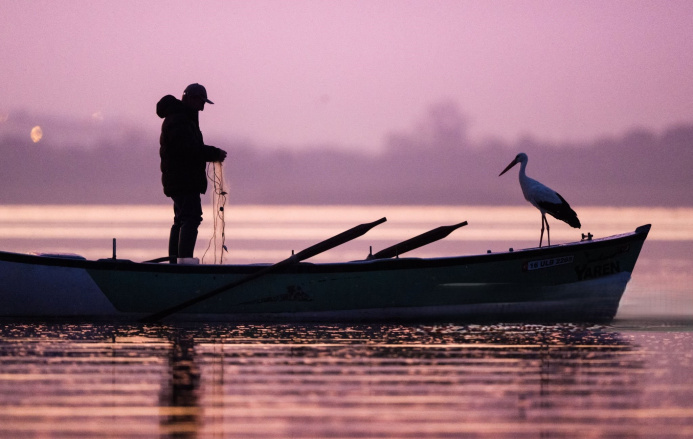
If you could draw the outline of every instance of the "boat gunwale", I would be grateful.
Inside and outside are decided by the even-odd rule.
[[[652,226],[648,224],[639,227],[634,231],[595,239],[578,241],[543,247],[537,247],[481,254],[436,257],[430,258],[403,257],[391,259],[379,259],[321,263],[303,262],[278,270],[277,273],[316,272],[392,270],[466,265],[542,257],[547,257],[573,250],[584,250],[584,246],[595,249],[614,245],[621,241],[645,240]],[[25,264],[94,270],[125,271],[161,273],[198,274],[248,274],[265,268],[272,264],[181,265],[161,264],[145,262],[136,262],[124,259],[105,259],[93,260],[69,258],[56,255],[37,255],[0,251],[0,261],[12,262]]]

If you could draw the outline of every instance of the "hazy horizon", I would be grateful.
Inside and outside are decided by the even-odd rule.
[[[693,123],[675,125],[658,132],[637,127],[613,137],[601,137],[584,143],[545,143],[528,136],[511,143],[500,141],[476,142],[469,137],[467,118],[453,102],[445,101],[431,107],[409,129],[390,133],[379,153],[341,149],[326,145],[295,149],[265,149],[252,142],[228,140],[221,145],[230,153],[223,169],[230,187],[229,204],[338,204],[513,205],[524,204],[515,169],[503,176],[497,176],[518,152],[526,152],[530,157],[527,173],[562,194],[575,209],[581,206],[692,206]],[[149,131],[135,124],[111,124],[100,121],[83,121],[61,117],[45,119],[43,138],[35,143],[28,137],[35,115],[27,114],[23,117],[8,117],[0,134],[0,186],[0,204],[161,204],[170,202],[161,191],[158,149],[158,131]]]

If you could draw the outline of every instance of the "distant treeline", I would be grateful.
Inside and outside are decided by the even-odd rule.
[[[224,173],[231,186],[229,204],[376,204],[473,205],[523,203],[515,169],[499,179],[499,174],[519,151],[529,154],[528,175],[543,182],[559,192],[575,207],[590,205],[636,206],[693,206],[693,124],[676,126],[658,133],[636,128],[618,137],[600,139],[581,144],[546,144],[528,137],[513,143],[487,141],[482,144],[474,144],[467,139],[465,119],[451,105],[434,108],[422,124],[410,133],[391,135],[380,155],[369,155],[325,147],[299,151],[277,150],[268,153],[247,143],[216,144],[229,152]],[[43,142],[33,144],[29,138],[0,132],[0,204],[155,204],[168,202],[161,190],[157,138],[159,134],[134,131],[116,134],[108,141],[93,140],[94,144],[75,148]]]

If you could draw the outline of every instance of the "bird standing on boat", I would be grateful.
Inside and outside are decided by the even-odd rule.
[[[524,197],[527,201],[540,210],[542,217],[541,233],[539,247],[541,247],[543,238],[544,228],[545,224],[546,228],[548,244],[550,246],[550,240],[549,225],[545,215],[548,213],[555,218],[565,222],[573,228],[580,228],[581,225],[576,213],[561,195],[539,182],[527,176],[525,172],[528,160],[528,156],[524,153],[519,153],[515,158],[498,176],[501,176],[517,164],[520,163],[519,180]]]

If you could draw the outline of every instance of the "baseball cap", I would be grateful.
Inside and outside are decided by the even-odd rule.
[[[210,104],[215,104],[207,98],[207,93],[205,87],[197,83],[192,84],[188,85],[184,91],[184,95],[193,96],[198,96],[204,98],[205,101]]]

